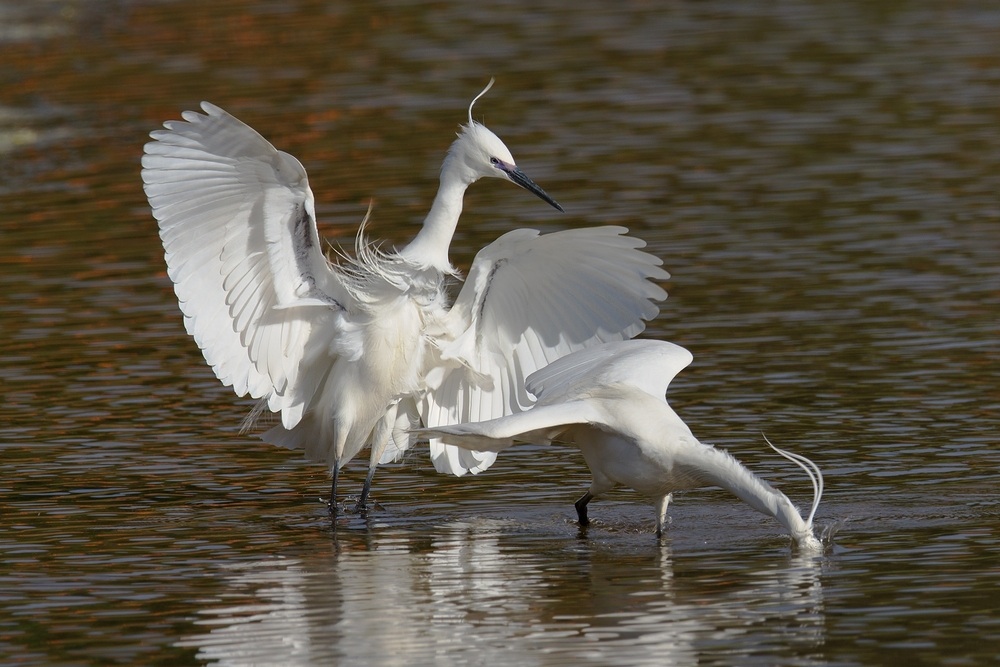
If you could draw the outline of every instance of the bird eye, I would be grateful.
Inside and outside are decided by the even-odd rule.
[[[490,164],[494,166],[499,166],[500,162],[500,160],[499,159],[495,157],[491,157],[490,160]]]

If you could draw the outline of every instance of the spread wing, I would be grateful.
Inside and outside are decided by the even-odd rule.
[[[538,399],[540,405],[577,401],[593,394],[603,387],[615,385],[628,385],[664,401],[669,384],[677,374],[692,362],[693,356],[687,349],[667,341],[651,340],[625,340],[594,346],[563,357],[528,377],[525,388]]]
[[[613,407],[613,402],[619,400],[630,401],[628,391],[621,386],[631,387],[665,402],[665,394],[670,381],[693,360],[688,350],[672,343],[655,340],[626,340],[597,345],[568,354],[530,375],[526,381],[526,390],[538,399],[536,404],[524,411],[480,422],[452,424],[413,430],[417,436],[438,439],[446,445],[495,454],[520,441],[540,442],[554,439],[567,427],[574,424],[593,424],[612,429],[616,428],[615,418],[620,412]]]
[[[159,228],[168,268],[189,335],[193,336],[218,378],[241,396],[266,397],[271,410],[281,412],[284,428],[295,427],[336,355],[360,356],[360,343],[347,316],[352,302],[341,280],[322,254],[315,220],[314,201],[303,166],[293,157],[277,150],[258,133],[218,107],[203,102],[204,113],[185,111],[182,121],[167,121],[165,129],[153,132],[142,160],[144,188]]]
[[[527,441],[539,443],[552,440],[570,425],[600,421],[601,416],[598,410],[588,402],[580,402],[531,407],[525,411],[481,422],[465,423],[412,430],[416,436],[437,439],[446,445],[482,452],[497,453],[511,446],[517,441]]]
[[[483,421],[522,411],[534,403],[523,383],[530,374],[565,355],[604,342],[625,340],[637,335],[660,310],[654,302],[666,299],[666,292],[652,281],[670,278],[658,258],[640,250],[645,242],[625,235],[627,228],[612,226],[566,230],[543,235],[528,228],[507,233],[479,252],[449,316],[454,337],[441,345],[441,364],[427,376],[428,389],[420,405],[421,418],[427,427]],[[431,456],[437,470],[459,475],[484,470],[495,460],[496,453],[469,451],[431,441]]]

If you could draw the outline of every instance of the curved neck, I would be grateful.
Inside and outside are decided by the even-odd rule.
[[[811,547],[816,540],[811,525],[807,524],[787,496],[767,483],[741,464],[736,458],[723,450],[710,446],[705,446],[687,454],[701,460],[689,462],[698,468],[698,477],[706,482],[728,490],[756,510],[773,517],[788,531],[800,547]]]
[[[448,251],[462,211],[464,194],[470,183],[460,177],[452,167],[452,161],[447,158],[442,168],[439,187],[431,208],[424,221],[421,229],[416,236],[400,253],[403,258],[422,267],[432,267],[446,273],[454,272],[448,257]]]

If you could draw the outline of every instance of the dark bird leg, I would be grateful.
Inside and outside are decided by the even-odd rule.
[[[330,496],[329,503],[329,510],[332,517],[335,519],[338,513],[336,499],[336,493],[339,475],[339,465],[335,464],[333,470]]]
[[[376,466],[371,466],[366,477],[355,511],[364,515],[367,511],[367,501],[369,497]]]
[[[354,511],[364,515],[367,511],[367,502],[370,494],[373,478],[377,467],[385,450],[392,433],[398,411],[398,400],[388,406],[386,413],[378,423],[373,431],[371,438],[371,450],[369,468],[360,497]]]
[[[590,522],[589,521],[587,511],[587,505],[594,497],[592,493],[588,491],[576,501],[575,506],[578,516],[580,526],[588,526]]]

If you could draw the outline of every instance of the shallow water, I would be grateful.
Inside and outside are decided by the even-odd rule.
[[[1000,11],[974,3],[683,3],[563,4],[380,3],[360,9],[315,2],[0,2],[0,286],[0,381],[0,662],[7,664],[496,664],[748,665],[987,664],[1000,659],[998,464],[1000,261]],[[818,462],[828,486],[817,520],[836,534],[822,558],[798,557],[775,523],[714,489],[678,494],[664,541],[653,537],[653,510],[624,491],[592,504],[593,527],[581,535],[571,505],[589,483],[583,459],[570,449],[527,446],[504,454],[488,473],[461,480],[436,475],[421,451],[376,476],[377,513],[342,517],[333,531],[322,502],[327,473],[294,454],[236,434],[248,404],[217,383],[182,326],[137,174],[147,131],[207,98],[237,114],[307,165],[326,237],[347,244],[373,198],[373,234],[398,244],[412,236],[433,194],[438,165],[468,102],[493,74],[499,81],[476,112],[507,141],[522,167],[568,209],[563,216],[504,184],[482,183],[470,190],[452,261],[466,267],[478,248],[512,228],[627,224],[671,270],[670,297],[645,334],[688,346],[696,361],[671,384],[671,402],[701,439],[725,447],[805,507],[811,493],[803,474],[766,449],[761,434]],[[348,470],[343,489],[357,493],[365,461]]]

